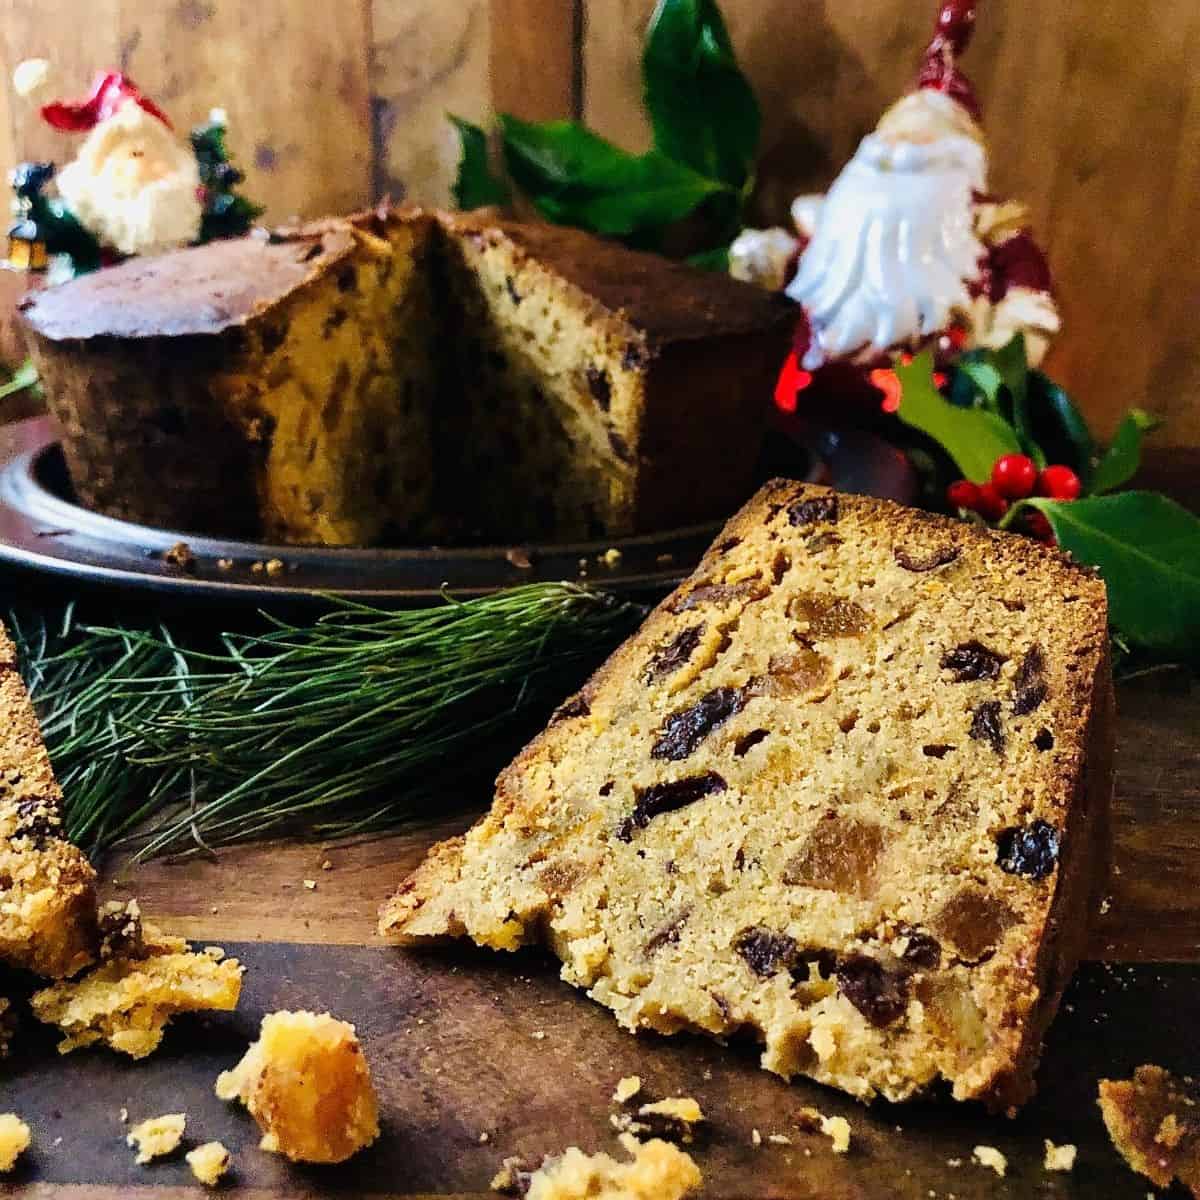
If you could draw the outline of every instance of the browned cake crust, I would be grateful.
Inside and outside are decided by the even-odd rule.
[[[97,940],[93,870],[82,853],[62,836],[61,797],[29,698],[19,674],[15,647],[0,626],[0,962],[56,979],[74,974],[94,959]]]
[[[957,1097],[1012,1110],[1031,1095],[1041,1040],[1076,963],[1106,868],[1113,728],[1105,590],[1095,573],[1036,543],[878,501],[775,480],[727,525],[692,577],[668,597],[499,778],[493,809],[468,834],[436,846],[385,907],[380,928],[406,942],[460,935],[500,950],[543,940],[564,960],[563,976],[612,1009],[629,1029],[753,1032],[765,1043],[764,1066],[786,1076],[803,1073],[862,1097],[908,1098],[943,1078]]]
[[[1156,1187],[1169,1188],[1176,1178],[1196,1197],[1200,1197],[1200,1084],[1191,1077],[1180,1078],[1155,1065],[1144,1065],[1137,1068],[1131,1080],[1100,1080],[1098,1101],[1106,1127],[1114,1146],[1133,1170],[1148,1178]]]

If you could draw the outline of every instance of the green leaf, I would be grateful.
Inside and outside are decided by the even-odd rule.
[[[727,272],[729,265],[729,245],[722,245],[712,249],[698,252],[689,256],[686,261],[691,265],[707,270],[722,272]]]
[[[1200,648],[1200,519],[1160,493],[1132,491],[1110,496],[1064,501],[1033,499],[1023,502],[1044,512],[1060,544],[1079,561],[1098,568],[1107,584],[1111,624],[1129,642],[1157,652],[1195,659]]]
[[[14,372],[9,380],[0,386],[0,399],[7,397],[29,388],[37,386],[39,382],[39,375],[31,359],[26,358],[20,367]]]
[[[761,130],[761,113],[752,88],[740,68],[716,0],[659,0],[647,32],[642,62],[645,100],[652,124],[656,148],[667,157],[688,165],[704,176],[722,181],[739,190],[747,186],[753,173]]]
[[[966,478],[980,484],[988,479],[996,459],[1004,454],[1021,452],[1022,447],[1012,427],[998,415],[981,408],[965,408],[952,404],[944,398],[933,382],[933,353],[927,349],[906,365],[898,361],[895,368],[902,390],[901,404],[897,415],[902,421],[933,438],[955,462]]]
[[[1024,335],[1019,332],[1003,347],[993,352],[992,361],[1008,392],[1011,420],[1024,453],[1031,458],[1040,470],[1047,465],[1046,457],[1034,434],[1032,418],[1030,413],[1028,380],[1029,372]]]
[[[1097,466],[1091,481],[1090,491],[1094,494],[1110,491],[1128,481],[1136,472],[1140,463],[1143,435],[1155,429],[1159,422],[1150,414],[1139,408],[1133,408],[1126,413],[1109,448]]]
[[[470,122],[453,114],[448,114],[448,118],[457,130],[460,141],[460,156],[456,178],[452,190],[458,209],[467,210],[493,205],[505,205],[510,199],[510,190],[505,181],[493,175],[489,164],[487,138],[483,130]]]
[[[1070,466],[1077,474],[1087,492],[1094,465],[1095,445],[1088,425],[1066,391],[1042,372],[1031,371],[1028,378],[1029,409],[1035,436],[1051,462]]]
[[[546,218],[557,223],[577,225],[598,233],[619,236],[670,224],[692,213],[707,197],[728,192],[727,187],[656,151],[641,155],[630,154],[573,121],[530,123],[508,115],[501,115],[505,160],[512,178]]]
[[[1000,392],[1003,385],[1003,379],[997,367],[986,357],[968,360],[962,359],[956,364],[958,371],[966,376],[983,399],[985,408],[998,413]]]

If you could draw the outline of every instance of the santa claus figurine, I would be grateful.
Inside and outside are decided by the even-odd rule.
[[[949,0],[939,11],[935,34],[924,58],[915,89],[887,111],[824,196],[799,196],[791,208],[795,234],[782,229],[744,231],[730,249],[730,270],[735,276],[785,291],[804,308],[789,373],[798,388],[873,382],[887,391],[883,375],[896,353],[933,347],[943,365],[967,347],[1002,347],[1023,332],[1030,364],[1039,363],[1060,325],[1047,264],[1031,235],[1028,211],[1020,204],[991,197],[987,183],[987,153],[976,96],[957,63],[970,38],[975,18],[973,0]]]
[[[88,133],[76,158],[57,173],[57,189],[76,219],[114,256],[154,254],[198,240],[203,213],[203,192],[196,155],[191,145],[176,136],[166,115],[123,74],[111,71],[97,76],[90,94],[83,100],[72,102],[55,101],[42,107],[41,116],[57,130]]]

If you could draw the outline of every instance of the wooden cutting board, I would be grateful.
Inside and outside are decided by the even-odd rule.
[[[373,935],[376,906],[431,841],[466,826],[470,812],[393,838],[330,847],[274,845],[229,850],[214,860],[109,870],[107,892],[141,897],[144,910],[174,932],[224,946],[247,965],[244,995],[238,1013],[176,1022],[159,1054],[139,1065],[98,1050],[57,1058],[48,1031],[28,1030],[0,1083],[0,1111],[19,1111],[34,1128],[35,1146],[6,1192],[56,1200],[197,1194],[181,1159],[138,1168],[123,1141],[122,1107],[133,1121],[167,1112],[188,1113],[188,1143],[218,1138],[235,1152],[238,1194],[247,1197],[481,1195],[506,1155],[538,1156],[571,1144],[620,1154],[609,1121],[613,1086],[622,1075],[641,1075],[647,1096],[695,1095],[711,1120],[710,1136],[694,1149],[710,1197],[795,1197],[807,1200],[964,1200],[988,1197],[1144,1197],[1150,1189],[1124,1166],[1107,1142],[1095,1103],[1097,1078],[1126,1074],[1143,1061],[1200,1074],[1197,996],[1200,983],[1200,699],[1177,674],[1161,674],[1121,686],[1115,868],[1107,910],[1092,934],[1090,951],[1049,1037],[1037,1099],[1013,1122],[941,1100],[866,1109],[833,1091],[800,1080],[790,1086],[758,1069],[756,1048],[684,1037],[630,1036],[581,994],[559,982],[554,964],[541,954],[501,955],[465,947],[417,953],[388,948]],[[217,1073],[239,1058],[264,1013],[280,1007],[328,1009],[358,1025],[381,1097],[384,1134],[376,1146],[341,1168],[293,1168],[257,1150],[257,1130],[243,1112],[218,1102],[211,1089]],[[833,1156],[826,1138],[799,1130],[796,1113],[805,1104],[849,1118],[854,1132],[850,1154]],[[1080,1147],[1072,1174],[1049,1174],[1041,1167],[1045,1139]],[[1010,1163],[1004,1180],[970,1160],[977,1144],[999,1147]]]

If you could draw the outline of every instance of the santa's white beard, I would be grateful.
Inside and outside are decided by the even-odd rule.
[[[197,192],[199,180],[185,175],[162,178],[130,192],[108,186],[105,177],[80,178],[72,188],[65,172],[58,185],[77,219],[104,244],[125,255],[158,253],[193,242],[199,233],[202,208]]]
[[[953,313],[970,307],[968,282],[978,277],[984,249],[973,229],[973,192],[985,188],[984,149],[970,136],[950,135],[928,142],[896,142],[871,133],[833,185],[819,210],[814,233],[787,294],[805,306],[812,338],[803,365],[811,371],[833,357],[871,358],[893,347],[916,344],[949,326]]]

